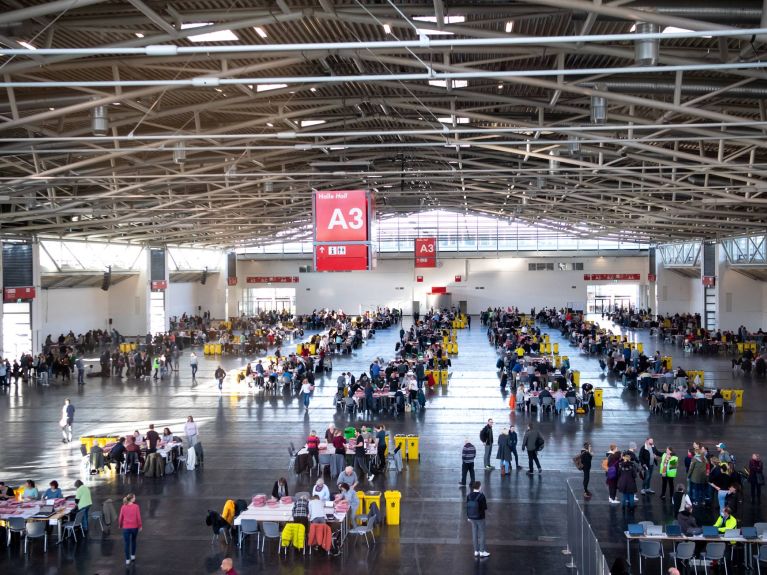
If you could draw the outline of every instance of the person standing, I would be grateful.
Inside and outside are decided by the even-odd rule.
[[[476,449],[467,437],[464,441],[464,445],[462,451],[462,471],[461,480],[459,484],[462,488],[466,486],[466,477],[468,472],[470,478],[470,484],[474,484],[475,478],[474,462],[476,455]]]
[[[77,511],[83,511],[83,518],[82,527],[86,532],[88,529],[88,523],[89,511],[92,504],[92,497],[89,489],[81,480],[77,480],[74,485],[76,489],[75,498],[77,506]]]
[[[491,554],[486,551],[485,542],[485,516],[487,509],[487,502],[485,497],[481,490],[481,484],[478,480],[471,483],[472,492],[467,495],[467,517],[472,527],[472,536],[474,552],[475,557],[487,557]]]
[[[75,408],[71,403],[70,399],[66,397],[62,410],[62,416],[60,421],[60,425],[62,432],[62,443],[68,443],[72,441],[72,428],[75,412]]]
[[[198,427],[194,421],[193,416],[189,415],[185,424],[184,428],[185,434],[188,440],[189,444],[189,448],[193,448],[198,441]]]
[[[652,438],[648,438],[640,449],[638,455],[640,463],[644,472],[643,487],[641,491],[642,494],[652,494],[656,493],[651,489],[651,480],[653,471],[657,460],[656,458],[663,455],[656,449]]]
[[[492,452],[493,442],[493,419],[488,419],[486,426],[483,427],[480,433],[480,439],[484,445],[484,464],[486,470],[491,470],[495,468],[490,464],[490,460]]]
[[[509,429],[508,438],[508,442],[511,455],[513,457],[515,464],[517,470],[521,470],[522,466],[519,465],[517,447],[518,439],[518,435],[515,426],[511,425]]]
[[[315,431],[312,429],[306,441],[306,445],[308,452],[314,463],[314,465],[320,472],[320,465],[319,448],[320,440]]]
[[[193,350],[190,355],[190,365],[192,373],[192,380],[196,382],[196,375],[198,368],[198,360],[197,356]]]
[[[365,439],[361,431],[357,435],[355,447],[354,468],[359,467],[362,472],[368,477],[368,481],[372,481],[374,477],[368,466],[366,458],[366,452]]]
[[[590,478],[590,472],[593,458],[591,445],[589,442],[585,442],[582,450],[580,454],[583,476],[583,481],[584,497],[591,498],[592,494],[588,489]]]
[[[701,448],[696,448],[688,470],[687,477],[689,481],[689,496],[694,506],[702,505],[704,501],[707,480],[706,466],[706,462]]]
[[[748,464],[750,491],[752,504],[761,503],[761,489],[764,483],[763,464],[759,454],[754,453]]]
[[[81,355],[75,361],[75,366],[77,370],[77,385],[84,385],[84,379],[85,367],[84,362]]]
[[[309,383],[308,379],[303,379],[301,387],[300,392],[305,410],[308,412],[311,395],[314,386]]]
[[[220,365],[219,365],[216,370],[214,375],[216,380],[218,381],[218,387],[219,391],[222,391],[223,382],[226,375],[226,373]]]
[[[622,494],[622,507],[624,512],[633,513],[635,502],[635,494],[637,490],[636,479],[636,465],[628,453],[624,452],[621,460],[618,466],[618,478],[617,487]]]
[[[674,480],[677,474],[678,460],[678,456],[675,455],[673,448],[668,446],[661,458],[660,469],[660,473],[662,480],[661,493],[660,498],[665,499],[667,486],[668,487],[669,497],[673,497],[674,489]]]
[[[147,450],[149,454],[156,453],[157,449],[157,445],[160,440],[160,435],[155,431],[154,424],[150,424],[149,429],[146,434],[145,437],[147,444]]]
[[[499,435],[496,459],[500,460],[501,472],[502,477],[510,473],[511,459],[511,454],[508,441],[508,429],[503,429]]]
[[[118,525],[122,530],[124,542],[125,561],[128,566],[136,558],[137,535],[142,529],[142,523],[140,509],[139,505],[135,501],[135,496],[132,492],[124,497],[122,506],[119,514]]]
[[[522,448],[527,451],[529,467],[528,472],[529,476],[533,474],[533,465],[535,464],[539,473],[542,473],[541,465],[538,459],[538,452],[543,449],[544,441],[543,437],[537,429],[534,429],[532,423],[529,423],[523,439]]]

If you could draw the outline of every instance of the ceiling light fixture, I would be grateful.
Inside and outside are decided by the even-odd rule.
[[[267,38],[267,32],[261,27],[257,26],[255,27],[254,28],[255,32],[262,38]]]
[[[283,88],[287,87],[287,84],[258,84],[256,87],[256,91],[259,92]]]
[[[385,34],[391,34],[391,26],[388,24],[384,24],[383,27]]]
[[[138,38],[144,38],[145,36],[144,34],[140,32],[136,32],[135,35]]]
[[[505,25],[505,31],[506,33],[510,33],[513,31],[514,27],[514,21],[507,21]]]
[[[195,43],[214,42],[239,41],[239,39],[230,29],[216,31],[195,35],[188,36],[188,40]],[[180,25],[182,30],[192,29],[202,27],[211,26],[213,23],[208,22],[204,23],[188,23]]]
[[[37,50],[37,48],[35,46],[28,42],[24,41],[19,41],[18,43],[25,48],[29,49],[30,50]]]

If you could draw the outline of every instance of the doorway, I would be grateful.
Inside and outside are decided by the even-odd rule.
[[[243,291],[243,299],[239,310],[241,315],[253,316],[265,311],[270,311],[295,313],[295,308],[296,292],[295,288],[248,288]]]
[[[623,284],[618,282],[610,284],[603,284],[587,285],[587,309],[588,313],[592,313],[601,314],[623,309],[625,310],[638,308],[640,288],[640,284]]]
[[[22,353],[32,353],[31,308],[31,303],[27,301],[21,302],[9,303],[3,303],[2,334],[2,357],[12,360],[20,357]]]

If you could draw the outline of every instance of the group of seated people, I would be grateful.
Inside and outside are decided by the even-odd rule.
[[[533,379],[529,385],[520,382],[513,393],[515,398],[514,402],[517,410],[527,412],[550,409],[557,414],[568,412],[574,413],[576,409],[588,410],[594,407],[594,401],[593,386],[589,383],[584,383],[579,394],[575,387],[564,381],[553,384],[541,384],[540,380]]]
[[[420,359],[414,369],[410,369],[409,362],[392,360],[385,368],[382,360],[378,358],[371,364],[370,375],[363,373],[357,378],[349,372],[342,373],[337,379],[337,392],[334,399],[337,407],[343,407],[347,413],[354,414],[355,410],[359,412],[378,413],[383,410],[387,410],[393,415],[398,415],[410,409],[417,411],[424,408],[426,403],[425,387],[428,382],[425,373],[425,363]]]
[[[347,323],[353,322],[356,327],[368,329],[384,329],[401,322],[402,311],[396,308],[378,307],[373,311],[367,311],[359,315],[348,315],[343,310],[317,309],[313,310],[311,314],[300,315],[295,318],[296,325],[311,329],[328,329],[332,327],[338,328]]]
[[[50,481],[49,486],[46,490],[41,492],[36,485],[35,481],[30,479],[25,481],[22,487],[15,490],[4,482],[0,481],[0,501],[17,498],[20,495],[22,501],[33,501],[40,500],[59,499],[64,497],[57,481],[55,480]]]
[[[106,469],[111,470],[111,465],[115,464],[118,470],[125,463],[125,474],[138,473],[145,460],[145,456],[156,452],[161,448],[172,448],[181,444],[180,438],[176,437],[167,426],[160,435],[155,429],[154,424],[150,424],[148,431],[144,435],[137,429],[131,434],[119,437],[116,443],[106,450],[95,443],[91,446],[89,453],[91,474],[101,473]],[[171,450],[171,457],[177,457],[175,451]]]

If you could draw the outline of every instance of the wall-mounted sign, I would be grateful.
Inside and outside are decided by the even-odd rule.
[[[228,277],[227,280],[227,285],[230,286],[236,286],[238,282],[238,278],[236,277]]]
[[[249,276],[245,278],[247,284],[275,283],[299,283],[299,276]]]
[[[648,274],[648,281],[651,282],[655,282],[657,279],[656,274]]]
[[[716,280],[715,276],[703,276],[702,279],[702,284],[707,287],[714,287],[715,285]]]
[[[462,280],[462,276],[460,275],[455,275],[454,281],[456,282],[454,283],[460,283]]]
[[[432,287],[431,290],[430,294],[446,294],[447,292],[447,288],[445,287]]]
[[[3,302],[14,302],[20,300],[31,300],[35,298],[36,292],[34,287],[12,287],[3,289]]]
[[[419,283],[423,283],[424,279],[425,278],[421,275],[417,275],[419,276],[416,276],[416,282]]]
[[[641,281],[641,274],[584,274],[584,281]]]
[[[317,272],[338,271],[363,271],[369,269],[369,244],[319,244],[315,246],[315,268]]]
[[[437,237],[424,237],[415,239],[415,268],[434,268],[437,264]]]
[[[167,289],[167,281],[165,280],[155,280],[151,281],[151,290],[154,291],[162,291]]]

